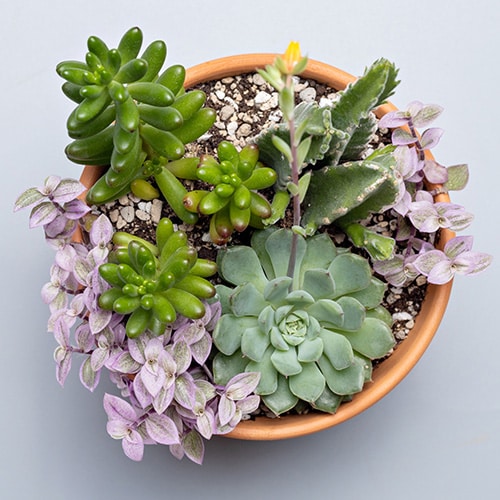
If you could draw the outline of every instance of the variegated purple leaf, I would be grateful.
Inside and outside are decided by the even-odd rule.
[[[398,110],[399,111],[393,111],[385,114],[379,121],[379,128],[395,128],[407,125],[409,120],[410,116],[406,111],[402,111]]]
[[[134,360],[126,350],[122,352],[118,353],[106,364],[111,370],[119,372],[125,374],[134,374],[140,371],[141,365]],[[140,380],[140,377],[135,377]]]
[[[435,104],[427,104],[422,106],[417,112],[411,111],[413,124],[417,128],[422,128],[426,127],[432,123],[436,119],[440,116],[444,109],[440,106]]]
[[[455,237],[450,240],[445,244],[444,251],[447,256],[452,259],[457,257],[460,253],[471,251],[473,246],[473,237],[469,235],[465,236],[459,236]]]
[[[145,427],[150,437],[157,442],[166,445],[171,445],[180,443],[178,431],[173,421],[168,417],[162,414],[150,414],[145,421]]]
[[[80,380],[83,385],[89,390],[93,392],[97,386],[99,382],[100,376],[100,371],[94,371],[91,366],[90,356],[88,356],[82,364],[80,370]]]
[[[203,461],[204,453],[204,444],[203,440],[197,431],[192,430],[183,437],[182,441],[182,445],[186,456],[191,460],[196,463],[201,465]]]
[[[158,414],[164,413],[171,404],[174,398],[175,388],[174,380],[172,377],[170,385],[164,385],[156,396],[153,400],[153,407]]]
[[[215,417],[211,408],[207,408],[198,414],[196,421],[196,427],[202,437],[206,439],[210,439],[213,435],[216,430]]]
[[[90,362],[92,370],[96,372],[102,368],[109,357],[109,349],[98,347],[92,353],[90,357]]]
[[[391,138],[392,144],[396,146],[403,146],[413,144],[417,142],[417,138],[410,133],[403,129],[398,128],[393,131]]]
[[[182,326],[175,331],[174,337],[174,341],[182,339],[189,345],[194,343],[201,339],[204,334],[205,330],[204,323],[200,320],[195,320]]]
[[[135,411],[131,405],[127,402],[120,398],[116,396],[106,393],[103,399],[103,403],[104,409],[107,415],[109,420],[116,420],[128,422],[129,424],[135,422],[137,415]]]
[[[220,398],[218,406],[218,418],[221,426],[225,426],[230,422],[234,415],[236,410],[236,406],[235,402],[224,394]]]
[[[187,371],[176,378],[175,383],[175,388],[174,397],[177,402],[183,407],[192,410],[195,404],[195,397],[196,387],[192,378]]]
[[[29,188],[19,195],[15,202],[14,207],[14,212],[26,208],[30,207],[41,202],[46,196],[37,188]]]
[[[444,184],[448,179],[448,173],[447,168],[441,165],[433,160],[426,160],[424,166],[423,170],[426,178],[429,182],[436,184]]]
[[[109,243],[113,235],[113,227],[108,217],[102,214],[94,221],[90,230],[89,234],[90,240],[94,247]]]
[[[430,128],[425,130],[422,135],[420,139],[420,144],[423,149],[431,149],[437,146],[444,131],[440,128]]]
[[[243,413],[241,414],[247,415],[252,413],[257,410],[260,404],[260,396],[254,394],[236,402],[237,409],[238,409]]]
[[[72,362],[72,352],[64,347],[59,345],[54,352],[54,359],[56,362],[56,379],[61,386],[63,386],[71,368]]]
[[[112,316],[112,312],[106,310],[99,309],[92,311],[90,311],[89,316],[89,323],[90,329],[93,334],[97,334],[107,327],[110,321]]]
[[[462,274],[466,275],[470,275],[479,273],[483,271],[491,264],[492,260],[492,256],[488,254],[480,252],[474,252],[473,251],[461,253],[453,262],[454,268],[456,272]]]
[[[89,352],[95,345],[95,339],[90,330],[88,323],[84,322],[76,328],[75,333],[75,339],[78,347],[84,352]]]
[[[153,399],[151,395],[142,380],[141,376],[136,376],[133,381],[134,394],[138,402],[142,408],[145,408],[151,404]]]
[[[143,440],[141,436],[136,430],[130,429],[126,436],[122,440],[122,447],[124,452],[127,457],[134,461],[141,461],[143,457],[144,451],[144,444]]]
[[[450,281],[453,277],[456,271],[453,267],[452,261],[446,258],[438,262],[434,265],[427,276],[429,283],[440,285],[444,284]]]
[[[67,178],[61,180],[58,184],[52,191],[52,197],[57,203],[62,204],[69,202],[77,198],[81,194],[86,190],[85,186],[78,181],[74,179]]]
[[[141,369],[138,376],[141,378],[147,390],[153,398],[157,395],[163,386],[166,376],[164,370],[158,368],[158,364],[152,360],[148,360],[148,361]]]
[[[173,346],[172,353],[173,358],[176,365],[176,373],[179,374],[184,373],[190,367],[192,359],[191,351],[188,345],[184,340],[181,340],[176,342]]]
[[[34,207],[31,212],[29,223],[29,227],[33,228],[48,224],[54,220],[59,214],[58,210],[54,204],[50,202],[42,202]]]
[[[443,261],[449,261],[446,255],[440,250],[436,249],[419,254],[415,260],[414,264],[418,271],[422,274],[428,276],[434,267],[439,263]]]
[[[234,401],[242,399],[253,393],[260,380],[260,372],[243,372],[231,378],[226,385],[225,392],[228,398]]]
[[[71,245],[66,245],[57,252],[55,256],[55,261],[58,266],[67,271],[72,271],[75,263],[77,259],[76,249]]]
[[[44,180],[44,184],[40,189],[41,192],[47,196],[48,196],[52,195],[59,185],[61,181],[60,177],[56,175],[50,175]]]
[[[193,357],[198,364],[203,365],[209,357],[211,351],[212,345],[212,341],[211,336],[205,331],[203,336],[200,340],[195,343],[191,345],[191,352]]]
[[[63,208],[64,210],[64,215],[67,219],[74,220],[79,220],[90,211],[90,207],[80,200],[72,200],[65,204]]]

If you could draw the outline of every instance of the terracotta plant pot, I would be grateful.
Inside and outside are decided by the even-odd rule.
[[[254,420],[241,422],[227,437],[249,440],[274,440],[302,436],[326,429],[341,423],[359,414],[377,402],[393,389],[409,372],[416,364],[427,348],[438,328],[445,311],[451,291],[452,281],[444,285],[429,285],[423,305],[413,328],[405,340],[399,344],[392,355],[374,368],[372,382],[367,383],[362,392],[356,394],[350,402],[343,403],[335,414],[313,413],[305,415],[293,415],[276,418],[259,417]],[[189,88],[202,82],[248,73],[272,63],[275,58],[275,54],[248,54],[218,59],[201,64],[188,69],[185,86]],[[339,91],[356,77],[334,67],[311,59],[302,77],[313,79]],[[81,181],[88,186],[92,185],[100,175],[99,168],[87,167],[82,174]],[[453,236],[453,232],[443,229],[440,234],[440,248]],[[377,113],[379,117],[396,108],[389,103],[378,108]],[[448,195],[439,193],[437,201],[449,201]]]

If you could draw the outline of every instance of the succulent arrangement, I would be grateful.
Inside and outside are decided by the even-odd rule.
[[[456,274],[474,274],[488,267],[492,257],[472,250],[472,236],[453,237],[441,250],[435,247],[441,228],[462,231],[473,219],[459,204],[434,201],[435,194],[465,187],[468,177],[467,165],[443,167],[428,154],[442,136],[442,129],[428,127],[443,109],[413,101],[406,111],[389,112],[379,120],[373,112],[392,95],[398,83],[396,66],[382,58],[326,106],[312,102],[295,104],[294,85],[308,63],[296,42],[258,74],[277,92],[282,122],[256,134],[241,148],[224,139],[212,154],[191,155],[186,146],[204,135],[216,121],[216,112],[205,105],[207,96],[200,90],[184,90],[185,69],[180,64],[163,69],[167,51],[163,41],[154,41],[141,52],[143,39],[139,27],[125,32],[116,49],[110,49],[99,37],[89,37],[85,61],[64,61],[57,66],[64,94],[77,104],[66,123],[71,141],[65,151],[70,161],[103,169],[101,177],[88,191],[78,180],[49,176],[42,187],[26,189],[16,200],[15,210],[31,207],[30,227],[43,227],[46,239],[55,251],[55,261],[41,295],[51,311],[48,326],[58,344],[54,354],[58,381],[63,385],[75,357],[81,357],[80,380],[92,392],[106,370],[122,396],[104,395],[109,435],[121,440],[125,454],[133,460],[141,460],[145,444],[166,444],[177,459],[185,456],[201,464],[205,439],[232,431],[243,419],[315,411],[333,413],[371,380],[372,361],[389,355],[395,344],[391,315],[382,304],[388,285],[402,287],[423,275],[429,283],[444,284]],[[129,192],[144,200],[164,199],[172,215],[159,220],[153,238],[116,229],[101,207]],[[188,227],[201,227],[216,257],[203,259]],[[371,224],[373,214],[380,214],[394,222],[394,236],[382,235]],[[373,135],[392,129],[391,138],[373,149]],[[338,246],[331,235],[333,228],[346,234],[349,244]]]

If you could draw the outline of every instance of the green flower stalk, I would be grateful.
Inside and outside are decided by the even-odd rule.
[[[223,314],[213,334],[214,342],[219,351],[214,360],[214,373],[217,383],[226,383],[234,374],[246,371],[258,371],[262,375],[256,391],[271,410],[278,415],[290,410],[303,400],[319,410],[334,413],[341,401],[362,390],[364,383],[371,378],[371,360],[385,356],[395,344],[391,329],[391,315],[380,305],[386,286],[372,275],[368,261],[360,256],[336,248],[328,236],[323,234],[306,239],[287,229],[272,230],[257,231],[252,238],[251,247],[233,246],[223,253],[219,263],[219,271],[223,278],[236,288],[218,284],[217,289],[223,305]],[[297,240],[295,267],[292,277],[288,276],[288,261],[294,236]]]

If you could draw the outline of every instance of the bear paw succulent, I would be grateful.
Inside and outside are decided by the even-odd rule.
[[[395,344],[391,328],[391,315],[380,305],[385,289],[385,284],[373,277],[367,260],[344,249],[337,249],[327,234],[321,234],[306,240],[299,236],[295,269],[290,277],[287,270],[293,233],[286,229],[258,231],[254,233],[250,247],[234,246],[223,253],[219,263],[219,272],[226,281],[235,286],[218,285],[217,290],[223,306],[223,314],[213,334],[214,342],[219,351],[214,360],[214,374],[217,383],[224,383],[237,373],[256,370],[262,375],[256,393],[260,395],[268,408],[278,415],[294,408],[301,400],[320,410],[334,413],[341,401],[362,390],[365,382],[371,379],[372,360],[386,355]]]

